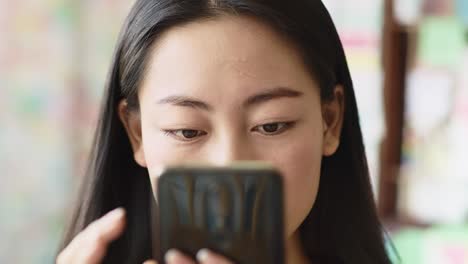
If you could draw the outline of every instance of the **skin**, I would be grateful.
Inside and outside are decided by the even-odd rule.
[[[148,69],[138,95],[140,106],[139,111],[130,111],[124,99],[119,106],[119,116],[127,131],[134,153],[135,162],[148,169],[154,191],[158,176],[164,167],[185,162],[199,162],[219,166],[224,166],[238,160],[260,160],[270,163],[281,172],[285,186],[285,211],[286,263],[308,263],[300,246],[297,230],[314,204],[318,189],[322,157],[333,155],[338,148],[344,110],[343,87],[335,86],[333,101],[321,102],[319,88],[303,63],[297,49],[287,40],[266,25],[252,18],[235,16],[224,16],[216,19],[195,22],[171,29],[162,35],[152,51]],[[92,224],[76,237],[58,258],[58,263],[99,263],[108,244],[124,230],[124,214],[114,218],[112,223],[105,217]],[[204,249],[197,256],[198,263],[231,263],[225,259]],[[165,256],[168,263],[195,263],[174,249]],[[94,241],[88,251],[75,253],[86,241]],[[77,262],[71,257],[78,254],[89,256],[77,258],[82,262]]]

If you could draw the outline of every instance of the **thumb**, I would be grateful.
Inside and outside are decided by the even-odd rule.
[[[159,264],[154,260],[147,260],[142,264]]]

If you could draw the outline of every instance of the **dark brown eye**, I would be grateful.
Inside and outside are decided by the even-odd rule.
[[[273,133],[277,131],[279,126],[279,124],[278,123],[275,123],[271,124],[267,124],[262,126],[263,130],[268,133]]]
[[[181,131],[184,138],[191,139],[196,137],[199,133],[199,131],[195,130],[183,130]]]
[[[271,136],[279,134],[293,126],[295,122],[279,122],[275,123],[270,123],[262,125],[256,126],[258,127],[253,128],[253,131],[256,131],[262,134],[269,136]]]
[[[186,129],[178,129],[176,130],[161,130],[165,133],[163,134],[176,138],[177,140],[184,141],[193,141],[197,139],[197,138],[207,134],[206,132],[200,130]]]

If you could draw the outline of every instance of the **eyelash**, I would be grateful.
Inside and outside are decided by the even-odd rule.
[[[188,141],[192,141],[197,138],[196,137],[192,139],[193,138],[185,138],[182,136],[177,136],[176,134],[177,132],[190,131],[194,131],[198,132],[197,135],[198,138],[200,133],[201,132],[205,134],[207,133],[199,130],[187,129],[177,129],[175,130],[163,130],[163,131],[165,135],[174,137],[177,139],[181,141],[190,142]]]
[[[175,129],[173,130],[162,130],[164,133],[164,135],[175,137],[177,139],[181,141],[188,142],[196,140],[199,136],[206,135],[207,133],[203,131],[192,129]],[[296,122],[291,121],[289,122],[276,122],[268,123],[256,126],[250,131],[258,131],[258,127],[259,128],[269,125],[282,125],[277,131],[270,133],[267,132],[266,134],[262,133],[263,135],[268,136],[273,136],[281,134],[287,130],[288,130],[293,127],[296,123]],[[182,135],[177,137],[176,133],[184,131],[198,132],[196,136],[192,138],[186,138]]]
[[[293,127],[295,123],[296,122],[275,122],[271,123],[268,123],[257,126],[252,129],[252,131],[258,131],[257,127],[258,128],[260,128],[264,126],[271,125],[284,125],[277,130],[277,131],[270,133],[267,132],[265,135],[268,136],[272,136],[276,135],[281,134],[285,131]]]

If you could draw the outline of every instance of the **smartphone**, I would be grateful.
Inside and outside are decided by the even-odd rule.
[[[163,256],[170,249],[175,248],[194,258],[199,249],[206,248],[223,255],[235,263],[244,264],[256,263],[261,264],[284,264],[283,188],[282,179],[278,171],[266,165],[255,163],[239,163],[228,167],[186,166],[167,168],[158,179],[157,190],[157,198],[159,230],[159,255]]]

